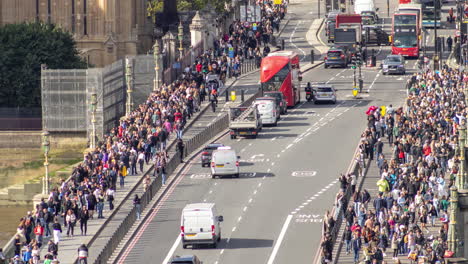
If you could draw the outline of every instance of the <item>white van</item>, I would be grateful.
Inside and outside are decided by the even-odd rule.
[[[236,154],[235,150],[231,149],[231,147],[225,147],[220,147],[216,150],[214,150],[212,154],[211,165],[210,163],[212,178],[215,178],[216,176],[233,175],[239,179],[239,161],[240,157]]]
[[[181,231],[182,245],[185,250],[189,244],[190,245],[205,244],[211,244],[215,249],[221,238],[221,231],[220,224],[223,220],[223,216],[218,216],[215,204],[213,203],[196,203],[194,204],[189,204],[184,207],[181,217],[181,225],[180,229]]]
[[[259,98],[255,100],[253,104],[256,105],[260,114],[260,117],[263,125],[268,124],[266,125],[271,124],[276,126],[279,118],[279,112],[277,109],[276,103],[274,99],[268,100],[261,98]]]
[[[375,8],[374,1],[372,0],[355,0],[354,7],[355,13],[357,14],[361,14],[361,12],[366,11],[376,12],[377,11]]]

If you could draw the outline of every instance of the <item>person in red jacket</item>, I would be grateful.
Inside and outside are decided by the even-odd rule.
[[[36,236],[36,237],[38,244],[39,248],[41,247],[43,242],[44,228],[41,224],[40,222],[39,222],[34,229],[34,233]]]

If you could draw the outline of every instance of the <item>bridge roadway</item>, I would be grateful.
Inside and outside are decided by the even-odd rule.
[[[126,248],[118,263],[163,263],[175,255],[195,254],[205,263],[213,264],[248,263],[315,263],[320,241],[322,215],[331,208],[339,186],[337,179],[340,173],[346,172],[351,162],[361,133],[365,127],[365,112],[369,106],[395,104],[400,103],[406,94],[404,87],[407,76],[383,76],[378,68],[363,68],[362,72],[367,92],[359,99],[354,99],[351,94],[353,78],[353,69],[325,69],[321,66],[304,73],[304,82],[326,82],[338,89],[338,103],[316,105],[303,101],[283,116],[277,127],[265,127],[257,139],[230,139],[227,135],[216,141],[236,149],[242,160],[240,178],[211,179],[208,168],[202,168],[198,156],[191,161],[180,176],[182,180],[172,186],[167,199],[160,203],[159,211],[154,218],[146,219],[150,222],[133,240],[130,247]],[[219,213],[225,217],[221,226],[223,238],[216,249],[202,247],[183,249],[179,237],[181,210],[187,203],[212,202],[216,203]],[[282,34],[286,39],[286,49],[296,50],[302,57],[302,64],[308,63],[310,46],[305,39],[305,35],[316,15],[312,0],[292,0],[288,10],[291,21]],[[255,88],[258,84],[259,74],[253,74],[237,83],[237,87]],[[389,47],[375,47],[379,61],[389,53]],[[407,74],[414,72],[415,60],[407,62]],[[383,11],[384,0],[377,0]]]

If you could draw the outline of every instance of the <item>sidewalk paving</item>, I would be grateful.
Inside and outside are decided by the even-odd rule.
[[[370,162],[370,165],[361,188],[361,191],[365,189],[368,190],[372,198],[368,205],[368,209],[374,211],[375,213],[375,209],[373,205],[374,198],[378,195],[378,191],[376,183],[380,179],[380,175],[379,168],[377,167],[375,159]],[[340,227],[339,236],[337,243],[342,243],[341,247],[335,246],[333,253],[333,262],[343,264],[354,264],[354,255],[351,251],[350,254],[346,254],[346,245],[342,240],[342,236],[346,224],[343,222]],[[439,230],[442,225],[441,221],[438,219],[436,220],[436,224],[433,228],[428,222],[427,228],[428,226],[429,233],[423,231],[425,237],[432,235],[436,238],[439,234]],[[393,257],[393,249],[392,251],[390,242],[389,241],[389,246],[386,250],[386,256],[384,256],[384,260],[388,263],[393,263],[395,260],[391,257]],[[386,137],[384,141],[383,139],[384,145],[383,153],[387,160],[391,156],[391,150]],[[398,256],[402,264],[411,264],[415,262],[411,262],[407,257],[407,254],[403,255]],[[364,256],[361,249],[360,254],[360,261],[364,261]],[[341,249],[339,253],[337,249]]]

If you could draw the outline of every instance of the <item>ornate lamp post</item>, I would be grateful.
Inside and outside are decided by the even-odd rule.
[[[126,116],[129,116],[133,108],[133,104],[132,95],[133,91],[132,82],[133,81],[132,74],[132,69],[131,60],[128,56],[126,59],[126,74],[127,91],[126,110]]]
[[[154,91],[158,90],[158,89],[160,85],[160,80],[159,71],[160,67],[159,62],[160,54],[159,40],[157,39],[156,38],[155,43],[153,46],[153,54],[155,66],[155,76],[153,90]]]
[[[459,134],[458,136],[459,142],[458,144],[460,156],[459,154],[460,165],[459,174],[458,172],[457,178],[459,178],[457,188],[461,190],[461,189],[465,189],[466,181],[466,176],[465,155],[465,150],[466,130],[466,122],[464,121],[463,120],[459,128]]]
[[[456,223],[458,207],[458,189],[454,186],[453,185],[450,189],[451,194],[450,203],[450,220],[448,234],[448,246],[449,250],[455,253],[454,256],[458,255],[457,254],[458,248],[458,240],[457,236]]]
[[[90,147],[93,151],[96,147],[96,119],[97,101],[97,96],[96,92],[93,91],[91,95],[90,109],[91,111],[92,117],[91,121],[92,125],[92,135],[90,142]]]
[[[41,135],[42,135],[42,143],[44,154],[44,159],[45,159],[44,163],[45,171],[45,175],[43,178],[43,187],[42,194],[46,196],[49,192],[49,172],[48,168],[49,164],[48,159],[48,154],[50,150],[50,145],[49,138],[50,134],[48,131],[44,131]]]
[[[180,22],[178,28],[179,47],[180,59],[182,59],[183,55],[183,27],[182,22]]]

